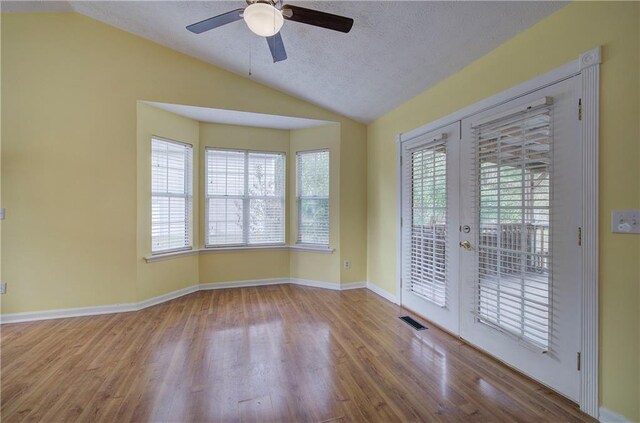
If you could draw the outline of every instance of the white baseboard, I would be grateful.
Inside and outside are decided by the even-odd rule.
[[[205,290],[261,286],[281,284],[293,284],[335,290],[347,290],[367,287],[367,282],[356,282],[344,284],[311,280],[291,278],[274,278],[272,279],[248,280],[214,283],[209,283],[194,285],[139,302],[111,305],[65,309],[5,314],[0,315],[0,324],[25,322],[43,320],[86,316],[137,311],[172,300],[197,291]]]
[[[121,304],[100,306],[50,310],[42,311],[5,314],[0,315],[0,322],[1,324],[33,321],[86,316],[106,314],[126,312],[137,311],[136,303],[129,303],[127,304]]]
[[[395,304],[399,304],[398,299],[396,295],[392,294],[385,290],[381,288],[377,285],[373,283],[369,282],[366,283],[366,288],[385,299]]]
[[[367,282],[363,281],[361,282],[355,282],[345,283],[341,284],[341,290],[348,290],[366,288],[367,286]]]
[[[312,280],[296,278],[289,279],[289,283],[302,286],[316,287],[319,288],[342,291],[355,289],[366,288],[366,282],[355,282],[345,283],[329,282]]]
[[[312,287],[327,289],[334,290],[341,290],[341,287],[340,283],[329,282],[313,280],[304,279],[296,278],[290,278],[289,283],[297,285]]]
[[[193,285],[188,287],[165,294],[149,299],[138,302],[132,304],[136,307],[134,311],[140,310],[149,307],[169,301],[197,291],[199,290],[199,285]]]
[[[6,314],[0,315],[0,324],[25,322],[43,320],[97,315],[137,311],[181,297],[199,290],[199,285],[193,285],[188,287],[142,301],[138,302],[112,305],[66,309],[60,309],[43,311]]]
[[[269,279],[247,280],[225,282],[213,283],[205,283],[199,285],[199,290],[205,290],[222,289],[233,288],[248,287],[261,286],[281,284],[285,284],[290,283],[288,278],[273,278]]]
[[[614,412],[603,407],[599,407],[599,421],[602,423],[630,423],[632,422],[622,415]]]

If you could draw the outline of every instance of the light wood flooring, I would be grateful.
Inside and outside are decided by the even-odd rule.
[[[292,285],[202,291],[137,312],[1,325],[1,421],[86,422],[344,422],[351,421],[416,422],[497,422],[501,421],[556,422],[594,421],[578,411],[574,404],[533,381],[513,371],[427,323],[428,330],[416,331],[399,319],[402,309],[365,289],[340,292]]]

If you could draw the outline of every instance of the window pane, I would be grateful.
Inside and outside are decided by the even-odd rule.
[[[153,253],[171,250],[189,248],[191,244],[192,172],[192,149],[190,145],[156,139],[152,139],[152,170],[151,187],[152,191],[151,212],[151,241]]]
[[[446,234],[447,220],[447,145],[443,142],[422,147],[411,153],[410,159],[411,197],[411,224],[410,269],[409,286],[412,292],[439,306],[446,307],[447,295],[446,289],[447,263]]]
[[[478,184],[476,188],[480,234],[478,242],[478,314],[481,321],[506,330],[523,340],[545,349],[549,347],[551,263],[551,228],[549,224],[552,146],[551,109],[545,107],[528,111],[517,119],[511,118],[499,120],[476,128],[475,137],[478,165]]]
[[[254,199],[250,200],[249,211],[250,220],[249,235],[249,244],[284,243],[284,203],[282,199]]]
[[[307,199],[301,198],[299,201],[299,234],[298,239],[299,243],[329,245],[329,199]]]
[[[285,153],[253,152],[208,149],[206,153],[206,173],[207,185],[206,194],[208,209],[206,231],[206,244],[210,246],[268,244],[284,243],[285,231]]]
[[[244,242],[243,229],[243,199],[228,199],[212,198],[208,200],[208,245],[222,245],[241,244]]]
[[[329,241],[329,151],[321,151],[301,152],[297,154],[298,178],[298,206],[299,210],[298,219],[298,243],[328,245]]]
[[[206,150],[206,158],[207,190],[207,195],[244,195],[245,185],[245,153],[241,151],[215,150]]]
[[[299,153],[298,157],[299,179],[299,193],[300,197],[317,196],[329,197],[329,151],[317,151],[319,152]]]
[[[252,153],[249,153],[248,171],[249,181],[248,187],[250,196],[276,196],[281,197],[284,193],[284,154],[262,153]]]

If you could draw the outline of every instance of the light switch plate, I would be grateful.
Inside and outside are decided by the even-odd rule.
[[[5,210],[4,208],[0,208],[0,220],[4,220],[5,216]]]
[[[640,234],[640,210],[613,210],[611,217],[611,231],[615,233],[627,233]]]

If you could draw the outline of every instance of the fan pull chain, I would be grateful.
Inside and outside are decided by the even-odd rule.
[[[252,37],[250,37],[249,42],[249,70],[248,75],[251,76],[252,74]]]

